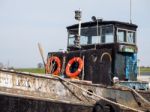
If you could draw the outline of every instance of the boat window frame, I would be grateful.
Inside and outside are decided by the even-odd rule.
[[[117,43],[121,43],[125,44],[136,45],[137,43],[137,31],[135,30],[131,30],[123,28],[121,28],[117,27],[116,34],[117,39]],[[135,43],[131,43],[127,42],[127,32],[134,32],[135,34]],[[126,36],[125,34],[126,38],[125,36],[125,42],[120,42],[118,36],[118,30],[122,30],[126,32]]]
[[[98,41],[100,41],[98,43],[90,44],[81,44],[81,46],[92,45],[106,44],[110,44],[115,43],[115,25],[113,24],[110,24],[106,25],[99,25],[98,27],[100,30],[99,31],[100,35],[98,35],[99,37]],[[113,42],[104,42],[106,43],[102,42],[102,28],[105,27],[109,27],[107,26],[112,26],[112,32],[113,38]],[[72,38],[70,37],[69,37],[70,33],[69,35],[69,30],[72,30],[70,29],[66,30],[68,31],[68,43],[67,46],[70,47],[75,45],[69,45],[69,38]],[[94,26],[89,27],[91,28],[93,28],[91,27],[98,29],[96,27],[98,26],[96,25]],[[88,27],[81,27],[81,29],[85,29],[90,28]],[[74,28],[77,29],[78,31],[78,28]],[[80,41],[81,43],[81,40]]]
[[[101,29],[100,33],[102,34],[102,27],[106,26],[104,27],[111,26],[112,26],[113,30],[112,28],[113,32],[112,31],[113,38],[113,42],[107,42],[103,43],[102,40],[102,36],[99,44],[110,44],[115,43],[115,28],[114,24],[109,24],[107,25],[103,25],[99,26],[101,27],[100,31]],[[106,39],[105,38],[105,40],[106,40]]]

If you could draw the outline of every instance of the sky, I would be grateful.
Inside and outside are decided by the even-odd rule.
[[[87,21],[91,21],[91,17],[94,16],[103,18],[105,20],[116,20],[120,21],[129,22],[130,18],[130,4],[130,0],[0,0],[0,62],[6,65],[12,66],[16,68],[22,68],[37,67],[37,63],[42,62],[40,54],[37,45],[39,41],[44,49],[44,56],[46,57],[48,52],[59,51],[59,49],[66,49],[67,41],[67,33],[66,26],[69,26],[78,22],[74,19],[74,11],[80,9],[82,10],[82,20],[83,22]],[[140,65],[146,66],[150,66],[150,35],[149,37],[150,29],[150,12],[149,14],[150,8],[150,0],[132,0],[132,23],[137,24],[138,26],[137,35],[138,55],[138,59],[140,59]]]

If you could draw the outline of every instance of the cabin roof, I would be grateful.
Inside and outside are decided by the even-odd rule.
[[[98,24],[99,26],[103,25],[107,25],[112,24],[116,26],[127,27],[136,29],[138,26],[134,24],[125,22],[115,21],[107,21],[101,20],[103,21],[99,21]],[[97,21],[94,22],[92,21],[88,22],[85,22],[81,24],[82,27],[86,27],[95,26],[97,25]],[[67,29],[71,29],[79,27],[78,26],[78,24],[73,24],[75,25],[68,26]]]

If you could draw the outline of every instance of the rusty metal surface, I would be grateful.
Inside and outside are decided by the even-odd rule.
[[[4,71],[0,70],[0,95],[13,96],[11,97],[25,98],[35,100],[39,100],[51,102],[60,103],[64,103],[70,105],[70,104],[74,105],[93,106],[96,102],[100,100],[99,98],[95,97],[95,96],[82,91],[78,88],[76,88],[66,82],[61,81],[51,76],[47,76],[35,74],[21,73]],[[137,98],[136,97],[132,92],[124,88],[113,87],[109,86],[104,86],[93,84],[89,82],[74,80],[72,82],[83,88],[96,94],[104,97],[110,99],[110,98],[121,104],[131,107],[139,109],[150,109],[150,108]],[[141,102],[141,103],[140,107],[137,102]]]

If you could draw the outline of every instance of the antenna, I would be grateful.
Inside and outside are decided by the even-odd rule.
[[[132,0],[130,0],[130,23],[132,23]]]

